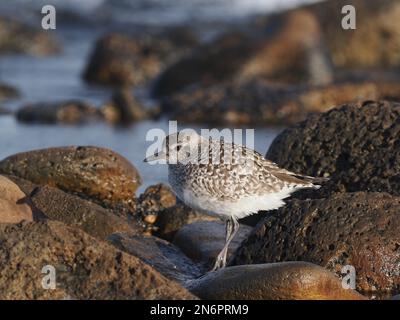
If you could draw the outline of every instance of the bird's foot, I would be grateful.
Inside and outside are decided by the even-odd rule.
[[[218,256],[213,267],[210,271],[211,272],[213,272],[223,268],[225,268],[226,264],[226,255],[222,251]]]

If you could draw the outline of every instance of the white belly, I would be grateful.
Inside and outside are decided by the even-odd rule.
[[[262,210],[267,211],[279,208],[285,204],[283,200],[284,199],[291,195],[288,189],[277,193],[272,193],[260,196],[257,195],[241,198],[235,201],[223,201],[213,198],[202,196],[204,197],[199,197],[188,190],[183,191],[183,200],[185,204],[196,210],[212,216],[216,216],[222,219],[227,219],[232,216],[239,219],[258,212]]]

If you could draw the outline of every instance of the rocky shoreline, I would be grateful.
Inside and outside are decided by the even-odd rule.
[[[400,129],[398,104],[386,102],[367,102],[356,105],[346,105],[306,120],[289,128],[276,138],[267,155],[289,169],[303,169],[301,159],[307,159],[307,173],[330,176],[332,183],[312,194],[298,194],[285,207],[258,217],[259,223],[254,227],[243,225],[230,253],[230,266],[223,270],[203,276],[215,255],[223,244],[223,225],[218,221],[196,213],[177,201],[168,187],[161,185],[151,187],[136,198],[135,192],[141,181],[139,173],[128,161],[110,150],[91,147],[68,147],[38,150],[11,156],[0,162],[0,207],[0,237],[2,242],[0,264],[2,271],[0,297],[4,299],[18,298],[25,299],[88,299],[95,298],[120,299],[192,299],[196,298],[209,299],[366,299],[370,297],[395,296],[400,289],[399,197],[394,183],[399,175],[397,149],[390,151],[398,142],[390,133]],[[370,167],[362,173],[364,183],[369,173],[372,184],[360,184],[357,179],[347,180],[344,189],[341,177],[348,176],[347,170],[358,176],[355,165],[346,170],[335,157],[342,153],[331,146],[335,144],[350,159],[361,150]],[[40,289],[40,269],[46,264],[53,264],[61,275],[57,280],[57,290],[51,291]],[[393,189],[370,190],[376,184],[382,158],[372,157],[376,151],[397,160],[397,164],[379,178],[383,187],[385,181]],[[355,266],[357,291],[343,288],[341,269],[347,265]],[[290,138],[301,139],[300,131],[304,131],[310,139],[299,145]],[[369,136],[359,129],[355,120],[359,118],[361,127],[375,128]],[[310,130],[330,144],[329,149],[312,137]],[[323,133],[318,130],[332,130],[336,135]],[[322,156],[314,148],[320,148],[326,153]],[[326,166],[320,170],[314,162]],[[364,147],[377,144],[378,149]],[[347,135],[353,144],[345,143]],[[289,164],[279,159],[291,159]],[[382,146],[388,148],[387,152],[382,152]],[[346,119],[352,123],[347,128]]]
[[[164,118],[188,124],[204,124],[208,126],[287,127],[274,140],[264,157],[291,171],[330,179],[320,189],[298,192],[280,209],[251,216],[240,221],[240,231],[230,247],[228,268],[207,274],[224,241],[223,223],[213,218],[203,215],[180,202],[166,185],[154,184],[138,195],[143,179],[135,165],[113,150],[95,146],[64,146],[31,150],[11,155],[0,161],[0,299],[312,299],[333,300],[400,299],[400,102],[400,54],[400,5],[398,1],[352,0],[329,0],[324,2],[257,18],[208,38],[188,26],[170,28],[155,32],[110,32],[99,37],[82,71],[82,79],[87,85],[110,89],[111,95],[96,105],[81,97],[49,102],[50,93],[42,102],[21,103],[16,110],[0,107],[0,116],[7,115],[24,124],[79,125],[102,121],[121,128],[146,120]],[[40,56],[57,55],[64,48],[49,34],[25,24],[0,17],[0,55],[15,54]],[[355,4],[358,8],[358,32],[345,32],[333,25],[331,15],[345,4]],[[0,102],[20,102],[18,88],[0,83]],[[42,287],[44,266],[54,266],[56,273],[56,288],[50,291]],[[345,288],[343,280],[347,274],[342,270],[350,265],[355,268],[355,288]]]

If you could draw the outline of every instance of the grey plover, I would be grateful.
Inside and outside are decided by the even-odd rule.
[[[283,200],[291,195],[294,191],[305,188],[320,188],[317,183],[323,179],[297,174],[278,167],[275,163],[265,159],[261,154],[244,146],[203,137],[193,131],[189,132],[182,131],[178,134],[174,134],[165,138],[161,151],[145,159],[144,162],[152,162],[158,160],[164,160],[168,165],[168,176],[169,182],[176,196],[188,206],[205,214],[218,217],[226,222],[226,237],[225,244],[218,256],[212,271],[225,267],[229,245],[239,228],[238,220],[254,213],[276,209],[285,204]]]

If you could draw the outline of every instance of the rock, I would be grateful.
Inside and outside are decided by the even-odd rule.
[[[134,86],[146,84],[156,76],[163,69],[166,64],[170,63],[184,52],[197,43],[194,39],[194,34],[191,38],[188,34],[190,31],[186,30],[179,35],[178,32],[169,39],[168,35],[163,37],[153,36],[148,36],[134,37],[121,34],[112,34],[104,36],[97,41],[84,74],[85,80],[91,83],[118,86]],[[184,35],[185,31],[187,33],[186,38]]]
[[[158,97],[170,95],[192,84],[197,84],[204,87],[224,81],[229,81],[233,80],[241,82],[255,78],[268,79],[276,83],[293,84],[303,83],[316,84],[325,84],[332,81],[332,71],[330,66],[329,59],[326,55],[320,33],[320,28],[314,16],[306,11],[296,11],[280,20],[275,19],[272,27],[261,33],[251,31],[246,33],[235,31],[221,36],[210,43],[205,44],[167,69],[159,78],[154,88],[154,95]]]
[[[340,275],[344,266],[349,265],[354,266],[356,273],[356,287],[361,292],[374,292],[378,293],[391,292],[398,290],[400,283],[400,235],[398,231],[400,227],[400,198],[392,196],[386,193],[373,193],[359,192],[357,193],[337,193],[326,199],[292,200],[284,207],[271,214],[256,226],[254,230],[237,251],[231,265],[240,265],[298,260],[312,262]]]
[[[400,293],[399,295],[394,296],[390,299],[393,300],[400,300]]]
[[[9,19],[4,17],[0,17],[0,54],[17,53],[27,54],[37,56],[45,56],[57,53],[60,51],[60,47],[50,35],[43,30],[39,30],[35,29],[30,26]]]
[[[17,120],[21,122],[30,123],[45,123],[49,124],[60,123],[71,124],[87,122],[91,120],[99,119],[100,115],[96,107],[84,102],[71,100],[71,101],[52,103],[40,103],[23,106],[16,113]]]
[[[154,224],[155,229],[153,234],[159,237],[167,240],[172,241],[175,235],[183,226],[188,225],[195,222],[202,221],[214,221],[218,219],[198,212],[183,204],[182,202],[178,201],[176,205],[171,207],[168,207],[158,212],[157,217]]]
[[[29,200],[46,218],[60,221],[69,226],[81,229],[90,235],[99,239],[105,240],[110,235],[117,232],[126,232],[132,234],[137,234],[142,232],[140,225],[134,221],[128,221],[119,217],[102,207],[96,204],[73,195],[68,194],[58,189],[47,186],[38,186],[26,180],[20,178],[9,176],[9,179],[18,185]]]
[[[400,104],[393,102],[383,102],[366,101],[362,103],[349,104],[320,115],[311,116],[305,121],[287,129],[275,138],[268,151],[266,157],[275,162],[280,166],[292,171],[313,176],[329,176],[331,180],[318,191],[319,196],[325,196],[334,191],[348,192],[361,191],[371,191],[386,192],[396,195],[400,195],[400,181],[398,177],[400,173],[400,149],[398,143],[398,139],[400,132]]]
[[[399,98],[400,83],[375,83],[371,82],[361,83],[338,83],[331,85],[315,87],[294,86],[290,87],[276,86],[262,80],[258,80],[240,84],[224,83],[204,88],[199,86],[195,86],[181,92],[163,100],[162,110],[169,118],[184,122],[195,123],[210,123],[218,125],[286,125],[296,123],[307,118],[310,114],[324,112],[330,109],[334,106],[353,101],[364,100],[372,100],[390,98]]]
[[[13,87],[9,85],[3,84],[5,83],[0,83],[0,101],[12,98],[16,98],[20,95],[19,94],[18,90]]]
[[[130,202],[134,200],[136,190],[141,183],[141,179],[137,170],[130,162],[120,155],[108,149],[88,146],[84,147],[65,147],[51,148],[31,151],[17,154],[0,161],[0,172],[4,174],[14,175],[40,185],[47,185],[94,200],[113,203],[124,202]]]
[[[160,213],[167,208],[175,206],[176,202],[176,198],[174,194],[171,189],[167,186],[163,184],[157,184],[149,187],[139,196],[136,204],[135,213],[138,216],[151,228],[157,220]]]
[[[225,243],[225,223],[218,221],[199,221],[184,226],[177,232],[174,238],[173,243],[178,247],[190,258],[194,261],[202,264],[205,268],[209,269],[213,265],[218,254],[222,249]],[[244,225],[241,225],[238,232],[230,244],[228,252],[228,261],[230,257],[236,250],[243,240],[247,238],[252,228]]]
[[[97,240],[78,229],[70,228],[56,221],[26,223],[15,225],[0,225],[0,268],[1,272],[0,283],[0,298],[9,300],[26,299],[82,299],[86,300],[101,299],[192,299],[196,298],[176,283],[167,279],[153,269],[136,258],[120,251],[105,242]],[[41,270],[46,266],[54,266],[56,273],[56,288],[52,290],[43,289],[42,281],[46,279]]]
[[[101,111],[107,121],[113,124],[125,125],[129,125],[133,123],[144,119],[148,117],[148,112],[143,107],[135,98],[132,93],[131,90],[126,88],[117,91],[113,96],[111,101],[105,105],[103,107]]]
[[[399,66],[400,56],[396,49],[400,44],[398,35],[400,28],[399,20],[400,14],[400,4],[395,0],[376,1],[372,0],[328,0],[317,3],[303,6],[297,9],[284,11],[280,13],[266,16],[257,19],[253,26],[252,30],[256,29],[267,30],[276,26],[275,21],[283,20],[297,12],[307,12],[313,16],[320,28],[320,33],[327,47],[327,50],[332,62],[336,69],[379,68],[388,68]],[[353,5],[356,9],[356,31],[341,28],[340,24],[344,16],[341,9],[346,5]]]
[[[18,223],[24,220],[29,221],[33,221],[34,217],[34,210],[26,200],[26,196],[18,186],[12,181],[5,177],[0,175],[0,223]]]
[[[205,276],[197,280],[193,281],[190,285],[189,290],[203,299],[212,300],[324,300],[364,300],[365,298],[354,290],[350,290],[343,289],[341,281],[331,273],[316,265],[305,262],[284,262],[280,263],[234,266],[223,269],[216,272],[209,273]]]
[[[152,267],[167,278],[173,280],[183,283],[188,280],[201,276],[200,269],[176,247],[167,241],[151,236],[131,236],[119,233],[120,234],[114,234],[109,237],[109,241],[119,249],[136,257]]]

